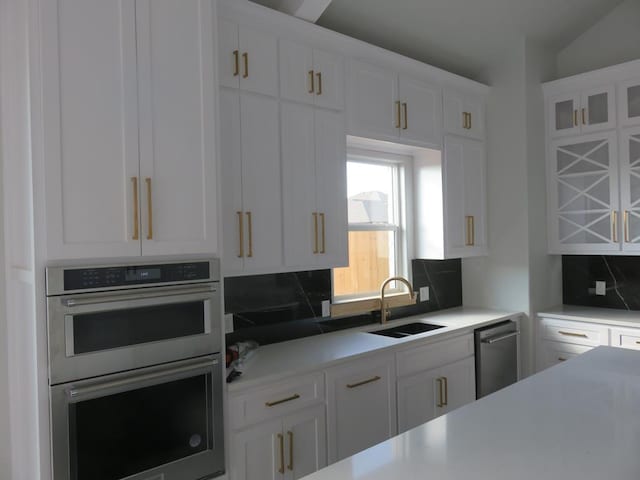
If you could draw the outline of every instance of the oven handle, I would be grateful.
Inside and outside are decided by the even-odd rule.
[[[123,379],[110,381],[86,387],[74,388],[67,390],[67,396],[71,399],[76,399],[98,392],[105,390],[118,389],[127,390],[122,387],[144,383],[162,378],[177,376],[183,373],[203,369],[208,369],[219,364],[219,360],[209,357],[208,360],[195,363],[191,363],[183,366],[141,375],[136,375]]]
[[[65,297],[60,300],[64,306],[69,307],[111,302],[117,302],[162,297],[176,295],[183,295],[215,292],[216,288],[212,285],[197,287],[192,286],[178,287],[156,287],[148,291],[144,291],[138,290],[134,293],[117,293],[85,294],[79,297]]]

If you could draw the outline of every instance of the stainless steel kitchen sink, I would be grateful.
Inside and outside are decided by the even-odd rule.
[[[401,338],[445,327],[444,326],[417,322],[415,323],[401,325],[386,329],[368,332],[368,333],[386,336],[396,338]]]

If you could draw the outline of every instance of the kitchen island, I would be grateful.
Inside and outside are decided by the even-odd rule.
[[[426,479],[449,480],[483,479],[500,480],[602,480],[640,480],[640,352],[608,347],[599,347],[578,357],[526,379],[503,390],[404,433],[307,476],[303,480],[421,480]]]

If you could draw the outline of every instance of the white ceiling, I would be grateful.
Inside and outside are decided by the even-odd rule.
[[[623,0],[333,0],[317,23],[322,26],[465,76],[476,78],[480,77],[486,64],[501,56],[509,44],[524,36],[540,43],[555,51],[559,51],[618,5]],[[272,8],[281,0],[253,0]]]

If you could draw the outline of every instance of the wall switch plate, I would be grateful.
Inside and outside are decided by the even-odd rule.
[[[604,281],[596,281],[595,284],[595,294],[601,296],[605,296],[606,294],[606,282]]]
[[[420,302],[424,302],[429,300],[429,287],[427,286],[420,288],[419,293],[420,298],[419,299]]]
[[[233,314],[224,314],[224,322],[225,334],[231,333],[234,331],[233,318]]]
[[[322,312],[322,317],[329,317],[331,314],[331,304],[329,300],[325,300],[321,302]]]

